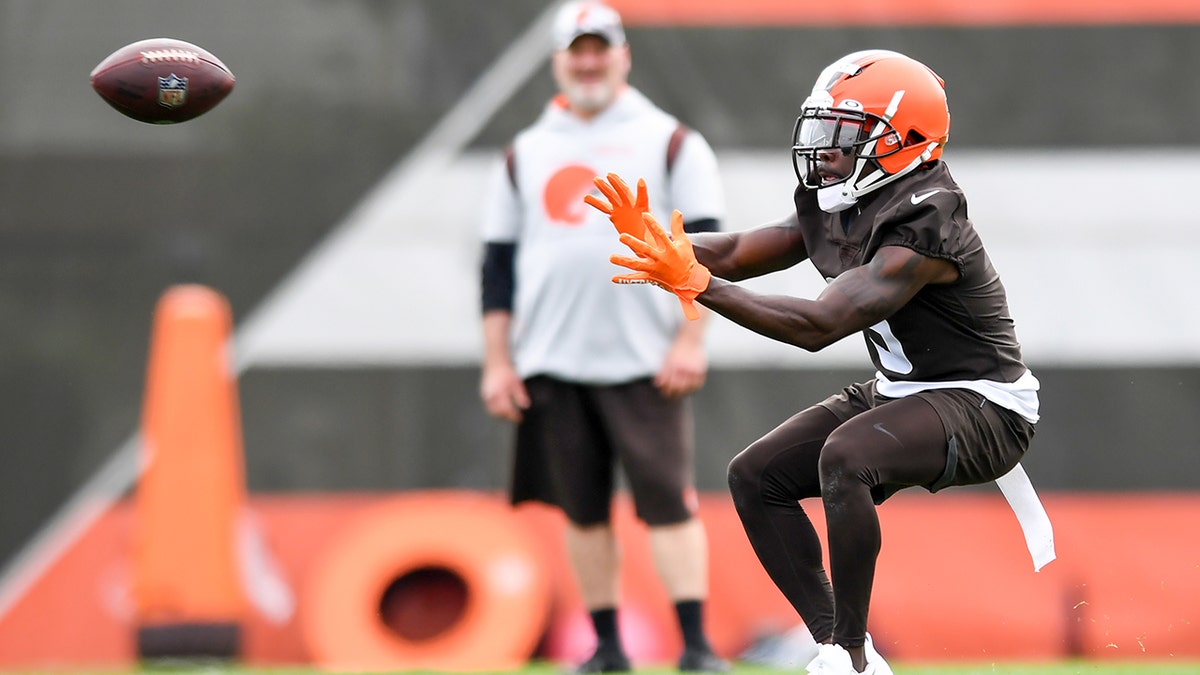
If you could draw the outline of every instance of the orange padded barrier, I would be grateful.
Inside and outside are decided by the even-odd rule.
[[[135,492],[134,596],[140,640],[197,642],[203,653],[211,651],[203,645],[212,641],[213,656],[236,650],[237,629],[246,604],[239,579],[236,551],[236,524],[245,502],[241,434],[236,387],[227,346],[232,324],[231,310],[225,298],[205,286],[186,285],[169,288],[157,303],[153,323],[141,431],[144,468]]]
[[[1065,620],[1063,643],[1072,655],[1087,659],[1137,659],[1200,656],[1200,526],[1200,499],[1197,495],[1167,494],[1124,495],[1076,494],[1048,502],[1051,516],[1071,525],[1061,530],[1062,567],[1059,571],[1060,614]]]
[[[909,491],[892,499],[879,509],[884,539],[871,610],[872,632],[880,638],[878,648],[901,662],[1014,659],[1035,660],[1070,658],[1130,660],[1195,658],[1200,655],[1200,538],[1200,494],[1061,494],[1042,496],[1055,530],[1057,559],[1035,574],[1015,519],[996,490],[932,494]]]
[[[67,669],[110,670],[129,667],[136,658],[134,639],[134,611],[130,589],[130,548],[133,526],[133,512],[129,502],[121,502],[96,520],[74,543],[16,602],[8,612],[0,615],[0,671]]]
[[[505,503],[492,496],[467,492],[413,492],[384,500],[354,518],[334,540],[328,542],[324,556],[314,564],[301,597],[301,628],[316,665],[336,671],[387,670],[443,670],[454,671],[509,670],[521,667],[533,653],[544,628],[550,601],[550,579],[535,541]]]
[[[1195,664],[1200,657],[1200,537],[1200,492],[1161,494],[1042,494],[1055,528],[1058,559],[1035,574],[1016,521],[998,490],[946,491],[933,496],[908,490],[882,505],[883,547],[871,610],[871,629],[880,649],[895,663],[912,667],[924,662],[1006,662],[1075,659]],[[542,634],[536,627],[521,636],[547,636],[536,653],[571,660],[590,647],[590,632],[562,550],[561,513],[518,508],[515,523],[502,495],[465,493],[463,503],[476,505],[470,516],[432,501],[402,521],[370,514],[401,513],[391,504],[407,495],[342,493],[251,496],[251,505],[289,583],[302,589],[297,617],[278,625],[251,611],[245,618],[244,661],[260,667],[331,662],[329,641],[342,634],[336,625],[324,636],[314,635],[315,612],[330,611],[315,603],[314,585],[331,572],[331,557],[374,561],[364,566],[344,563],[333,586],[358,595],[351,611],[327,599],[342,619],[353,610],[355,626],[366,626],[383,644],[393,644],[404,631],[431,649],[447,642],[420,632],[421,602],[460,604],[471,581],[456,585],[442,572],[451,566],[427,559],[388,571],[381,559],[337,552],[344,543],[371,533],[381,541],[354,543],[353,551],[391,544],[424,516],[447,527],[443,535],[488,547],[498,531],[509,531],[543,567],[539,575],[551,598],[532,592],[526,608],[512,615],[527,626],[546,601],[555,607]],[[133,503],[123,501],[100,519],[0,616],[0,671],[51,667],[128,668],[133,658],[132,558]],[[796,618],[755,560],[726,493],[700,494],[700,512],[710,538],[711,592],[705,619],[714,646],[721,654],[736,655],[761,633],[791,628]],[[631,647],[645,662],[666,662],[675,655],[677,631],[669,606],[650,566],[644,536],[624,498],[617,503],[618,534],[629,555],[621,587],[635,609],[623,630],[633,631]],[[444,606],[430,611],[432,623],[449,626]],[[820,508],[809,508],[816,525],[823,532]],[[363,638],[349,630],[349,645]],[[460,514],[442,521],[436,514]]]

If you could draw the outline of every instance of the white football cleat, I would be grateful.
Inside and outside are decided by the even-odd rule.
[[[893,671],[879,652],[875,649],[871,635],[867,632],[864,647],[864,653],[867,665],[867,672],[873,673],[873,675],[894,675]]]
[[[807,674],[812,675],[858,675],[853,667],[850,655],[842,646],[833,644],[820,644],[817,656],[807,665]]]

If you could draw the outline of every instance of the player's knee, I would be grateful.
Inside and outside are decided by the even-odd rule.
[[[727,483],[731,493],[735,496],[749,494],[757,494],[760,490],[760,479],[761,473],[752,458],[753,445],[734,457],[729,463],[727,469]]]
[[[818,465],[823,495],[832,490],[838,489],[849,481],[858,480],[864,473],[866,468],[863,464],[862,455],[859,446],[853,443],[846,437],[835,432],[827,440],[822,449]]]

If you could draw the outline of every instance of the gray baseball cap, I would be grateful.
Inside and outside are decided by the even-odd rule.
[[[620,16],[615,10],[608,6],[591,0],[581,0],[565,4],[559,11],[555,20],[553,36],[555,49],[560,50],[568,48],[576,38],[585,35],[595,35],[604,39],[611,45],[625,44],[626,40]]]

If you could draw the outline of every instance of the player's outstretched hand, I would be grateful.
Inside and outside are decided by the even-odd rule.
[[[675,209],[671,217],[671,236],[666,233],[649,212],[642,217],[647,237],[643,239],[623,232],[619,239],[636,254],[636,258],[614,255],[609,258],[615,264],[631,269],[633,273],[614,276],[612,280],[617,283],[653,283],[674,293],[679,297],[685,314],[689,320],[699,319],[699,312],[694,303],[695,297],[706,290],[711,280],[711,272],[698,262],[691,242],[685,233],[682,213]]]
[[[646,237],[642,216],[649,213],[647,188],[644,179],[638,179],[636,197],[624,180],[614,173],[609,173],[606,178],[597,176],[592,181],[609,202],[605,202],[591,194],[584,196],[585,203],[608,215],[618,232],[632,235],[642,240]]]

